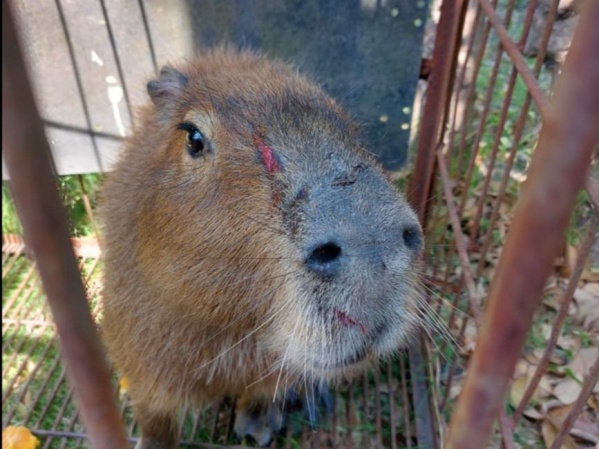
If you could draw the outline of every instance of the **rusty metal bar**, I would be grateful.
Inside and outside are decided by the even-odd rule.
[[[437,162],[444,192],[446,199],[446,203],[453,231],[462,270],[462,275],[466,284],[468,292],[470,310],[478,326],[481,322],[482,314],[474,281],[474,276],[466,247],[466,241],[461,229],[454,196],[451,191],[449,176],[447,167],[443,153],[441,148],[437,150]]]
[[[528,66],[516,44],[512,40],[493,7],[488,0],[478,0],[479,3],[495,30],[507,54],[508,54],[527,87],[533,99],[537,105],[543,116],[548,106],[548,100],[546,95],[540,88],[534,75]]]
[[[470,363],[470,368],[450,426],[448,449],[477,449],[484,447],[503,402],[505,392],[548,274],[559,249],[578,192],[584,186],[593,151],[599,140],[599,104],[596,100],[599,96],[599,59],[595,57],[599,52],[599,2],[585,2],[561,76],[557,81],[552,103],[546,110],[537,150],[494,278],[491,285],[486,316],[481,330],[480,339]]]
[[[98,259],[101,255],[100,247],[98,239],[91,237],[71,237],[71,244],[76,257]],[[18,256],[24,251],[30,250],[26,246],[24,240],[20,236],[11,234],[3,235],[3,252],[6,239],[9,240],[13,243],[7,246],[6,251],[11,253],[15,250]],[[7,273],[3,272],[3,279]]]
[[[473,21],[472,29],[467,46],[466,52],[455,87],[455,97],[451,117],[451,122],[450,129],[454,130],[456,125],[458,108],[459,108],[461,90],[464,83],[467,70],[473,49],[476,36],[477,35],[476,30],[479,25],[481,17],[481,11],[478,6],[475,13],[475,17]],[[451,133],[449,138],[448,153],[452,151],[454,144],[454,137],[455,133]]]
[[[119,419],[111,386],[110,378],[100,343],[86,301],[86,297],[69,239],[67,220],[56,189],[50,162],[50,151],[28,78],[11,12],[10,2],[6,1],[2,5],[2,110],[2,145],[8,170],[11,176],[12,192],[26,237],[28,245],[33,251],[61,341],[62,352],[81,410],[92,445],[95,449],[115,449],[127,447],[123,424]]]
[[[486,51],[488,38],[489,38],[491,27],[490,23],[487,19],[482,35],[482,40],[475,59],[472,79],[467,91],[465,101],[465,106],[463,114],[463,122],[457,159],[457,173],[461,173],[462,169],[462,161],[465,148],[466,137],[468,133],[473,103],[472,99],[476,88],[476,84],[479,74],[483,58]],[[452,125],[452,132],[450,138],[450,147],[447,153],[447,159],[450,160],[453,154],[453,150],[452,146],[453,136],[456,132],[455,127]],[[511,15],[511,11],[515,0],[511,0],[508,5],[506,15]],[[459,89],[456,95],[458,97],[462,86],[461,84],[455,87]],[[492,6],[495,7],[498,0],[494,0]],[[476,12],[481,11],[480,5]]]
[[[437,440],[436,430],[433,425],[430,407],[430,401],[428,397],[428,388],[426,371],[424,365],[424,353],[420,351],[410,350],[409,355],[411,379],[413,407],[416,423],[416,431],[418,446],[420,448],[426,449],[438,447]],[[420,348],[424,347],[422,336],[418,340],[418,344]]]
[[[389,387],[388,395],[389,397],[390,434],[391,444],[391,449],[397,449],[396,434],[396,425],[395,410],[396,394],[396,390],[393,386],[393,384],[396,380],[393,375],[392,370],[392,364],[390,361],[387,365],[387,380]],[[408,411],[408,404],[404,404],[405,410]],[[337,427],[333,421],[333,431]],[[336,435],[335,431],[332,432],[334,437]],[[399,390],[399,384],[396,389]],[[335,447],[334,441],[332,446]]]
[[[435,158],[435,151],[445,108],[448,101],[448,94],[450,87],[451,71],[456,54],[457,42],[462,33],[459,25],[464,23],[459,19],[467,5],[466,0],[442,1],[440,19],[437,28],[433,53],[433,66],[427,91],[427,95],[419,131],[417,156],[413,173],[417,174],[410,181],[408,190],[410,202],[417,212],[421,222],[424,226],[434,176]]]
[[[409,187],[409,200],[415,209],[422,224],[425,228],[434,183],[435,159],[435,150],[441,131],[442,125],[447,118],[451,104],[450,95],[457,57],[458,42],[460,41],[468,2],[464,0],[442,1],[440,19],[437,28],[433,53],[433,66],[427,91],[427,96],[419,131],[418,148],[414,172],[417,176],[411,177]],[[436,432],[431,413],[427,389],[423,358],[424,354],[424,343],[421,338],[409,351],[410,367],[412,378],[412,394],[416,423],[416,431],[419,447],[428,448],[437,447]]]
[[[366,422],[370,422],[369,417],[368,409],[369,411],[368,394],[368,375],[366,372],[362,377],[362,386],[363,390],[362,401],[362,410],[364,411]],[[370,449],[369,438],[367,432],[362,432],[362,439],[360,448]]]
[[[405,408],[409,403],[406,370],[404,359],[404,357],[400,357],[399,361],[400,367],[401,390],[402,400]],[[406,442],[406,448],[411,449],[412,447],[412,441],[410,424],[409,413],[404,413],[404,430]],[[406,411],[408,410],[406,407]]]
[[[482,265],[487,253],[491,246],[492,240],[493,227],[499,217],[501,202],[507,189],[511,171],[518,149],[518,145],[523,134],[531,101],[531,94],[527,93],[513,132],[513,142],[507,159],[505,163],[504,171],[497,196],[494,202],[488,229],[485,238],[483,247],[481,251],[477,274],[482,273]],[[534,70],[535,75],[539,74],[548,45],[554,20],[558,5],[559,0],[553,0],[549,9],[554,13],[545,23],[540,45],[538,53],[535,61]],[[515,76],[515,71],[511,74]]]
[[[57,357],[49,368],[46,368],[45,372],[46,376],[42,384],[36,394],[34,398],[31,400],[28,412],[27,413],[22,422],[29,422],[42,396],[46,391],[46,389],[55,372],[58,368],[60,364],[60,359]],[[12,414],[11,416],[7,416],[6,421],[9,422],[12,418]],[[55,340],[51,340],[49,344],[55,344]],[[51,401],[48,401],[48,406]],[[11,412],[14,413],[14,410]]]
[[[471,234],[476,240],[478,232],[485,202],[490,185],[502,135],[502,131],[506,123],[517,79],[517,71],[514,67],[511,72],[500,115],[500,118],[493,144],[490,159],[488,165],[488,171],[484,181],[483,186],[473,223]],[[529,5],[527,11],[522,32],[520,38],[520,44],[524,45],[528,37],[532,23],[536,1],[534,0]],[[521,117],[526,117],[529,100],[527,96],[526,103],[526,107],[522,107]],[[498,50],[495,68],[499,69],[501,57],[501,49]],[[496,204],[498,210],[501,196],[500,194]],[[482,261],[486,255],[486,249],[481,256]],[[518,142],[514,138],[514,150]],[[465,206],[466,198],[464,195],[462,199]],[[509,172],[506,168],[506,180]],[[492,98],[492,90],[488,93]],[[493,219],[489,229],[492,229]],[[482,128],[480,136],[482,138]],[[491,234],[487,233],[487,238]]]

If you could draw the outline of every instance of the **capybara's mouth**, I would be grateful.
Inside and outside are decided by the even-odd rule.
[[[338,309],[334,309],[335,316],[344,327],[355,328],[360,331],[362,335],[369,338],[373,344],[379,339],[388,327],[388,325],[384,323],[379,323],[378,325],[370,326],[366,326],[365,324],[354,317]]]
[[[343,325],[347,327],[357,327],[362,334],[366,334],[367,330],[365,325],[359,321],[353,318],[346,313],[338,309],[335,309],[335,314],[338,319],[341,323]]]

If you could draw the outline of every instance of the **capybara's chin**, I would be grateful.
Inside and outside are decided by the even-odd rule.
[[[334,380],[352,376],[406,344],[417,323],[418,275],[423,236],[416,216],[360,140],[358,128],[333,99],[286,64],[270,61],[255,53],[217,50],[199,55],[194,62],[162,69],[159,77],[146,85],[152,102],[140,111],[138,127],[126,144],[113,172],[108,175],[102,197],[105,271],[103,334],[109,353],[121,375],[127,377],[138,423],[142,431],[141,448],[177,446],[176,411],[186,404],[203,404],[227,396],[237,397],[237,435],[251,434],[259,443],[266,444],[286,389],[317,380]]]

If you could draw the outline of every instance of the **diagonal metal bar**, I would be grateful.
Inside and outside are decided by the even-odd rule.
[[[507,31],[493,7],[488,0],[478,0],[479,3],[495,30],[506,52],[509,56],[518,72],[527,86],[531,96],[537,105],[543,116],[548,106],[548,100],[546,95],[540,87],[533,73],[527,64],[518,47],[510,37]]]
[[[537,150],[494,278],[490,290],[487,313],[481,329],[480,339],[470,364],[469,372],[450,426],[448,449],[477,449],[484,446],[504,401],[504,395],[527,332],[529,328],[545,282],[557,254],[578,192],[584,187],[593,152],[599,140],[599,104],[596,100],[599,96],[599,59],[595,57],[599,52],[599,2],[585,2],[562,74],[557,81],[552,102],[546,110]]]
[[[12,16],[10,2],[6,1],[2,3],[2,129],[2,145],[8,170],[11,176],[11,188],[28,245],[33,251],[61,341],[62,352],[93,447],[97,449],[118,449],[127,447],[123,424],[117,412],[108,369],[88,307],[86,297],[69,238],[67,219],[59,198],[51,168],[50,149],[44,133],[43,124],[35,103]]]

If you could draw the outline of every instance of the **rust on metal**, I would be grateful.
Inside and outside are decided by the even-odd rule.
[[[577,194],[584,185],[590,164],[592,153],[599,140],[599,104],[596,100],[599,96],[599,60],[595,57],[599,52],[599,28],[595,26],[599,17],[599,2],[585,2],[562,74],[557,82],[552,102],[545,112],[537,149],[530,168],[528,179],[521,198],[490,289],[487,312],[481,329],[480,338],[470,363],[468,375],[451,422],[448,449],[477,449],[484,446],[491,431],[492,424],[502,406],[506,389],[545,282],[558,251]]]
[[[474,276],[466,247],[466,241],[460,226],[460,222],[454,197],[449,186],[449,176],[444,156],[440,148],[437,152],[437,162],[444,192],[446,199],[446,203],[452,227],[454,234],[458,253],[462,270],[462,275],[466,284],[468,293],[470,310],[477,324],[481,324],[482,314],[479,303],[480,299],[475,287]]]
[[[3,129],[2,142],[7,167],[11,176],[11,188],[28,245],[32,250],[38,263],[38,268],[61,341],[62,353],[75,391],[77,395],[85,424],[93,447],[99,449],[115,449],[127,447],[123,424],[117,412],[108,370],[97,334],[87,305],[85,292],[70,243],[66,216],[59,199],[51,168],[50,152],[28,79],[11,13],[10,2],[3,2],[2,57],[2,102],[3,108],[2,125]]]
[[[461,30],[459,25],[464,23],[460,19],[468,4],[463,0],[457,0],[452,2],[444,1],[441,5],[441,14],[435,37],[435,42],[432,59],[432,68],[427,89],[427,96],[418,135],[418,149],[414,171],[415,175],[410,181],[409,192],[409,200],[417,212],[421,222],[424,224],[434,175],[435,157],[435,151],[445,108],[448,101],[448,92],[450,88],[451,70],[456,54],[457,42],[461,35]]]
[[[495,224],[499,218],[501,204],[507,190],[511,172],[518,150],[518,145],[523,135],[531,101],[531,94],[528,92],[521,108],[519,116],[516,122],[512,138],[513,140],[509,154],[505,163],[503,175],[500,184],[497,195],[493,203],[491,215],[487,232],[485,236],[483,247],[481,251],[477,273],[479,275],[482,271],[482,265],[491,246],[493,229]],[[540,44],[533,71],[536,77],[539,73],[547,50],[551,33],[551,26],[553,22],[550,18],[545,24]],[[556,12],[558,0],[552,0],[551,6],[551,11]],[[522,41],[526,40],[524,32],[523,34]],[[514,70],[511,76],[515,76]]]
[[[513,63],[529,90],[530,94],[534,100],[543,115],[548,105],[547,96],[540,88],[533,73],[531,71],[518,48],[517,44],[513,42],[493,7],[488,0],[477,0],[483,9],[491,24],[494,28],[506,52],[510,57]]]

